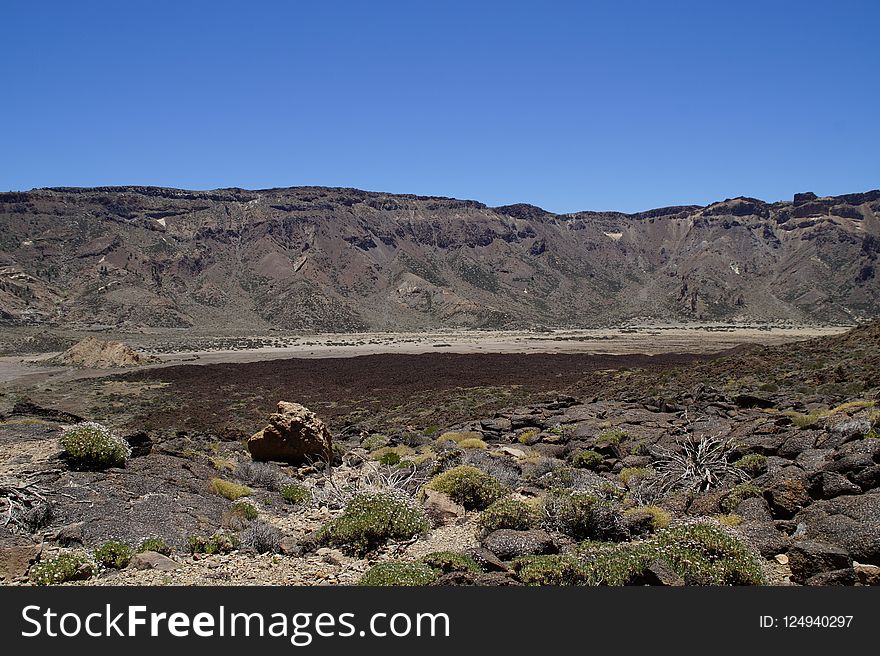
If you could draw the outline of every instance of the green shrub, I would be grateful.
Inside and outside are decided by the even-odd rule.
[[[643,518],[649,520],[650,524],[651,530],[656,531],[668,527],[671,521],[671,517],[667,511],[655,505],[642,506],[631,508],[624,512],[624,517],[631,521]]]
[[[360,555],[365,554],[392,539],[405,540],[427,532],[429,525],[424,513],[407,499],[399,496],[386,493],[360,494],[350,501],[341,515],[328,523],[318,531],[317,540]]]
[[[70,581],[87,580],[97,573],[96,565],[83,555],[70,553],[64,553],[50,560],[38,563],[31,567],[29,573],[29,581],[35,585],[55,585]]]
[[[728,527],[734,527],[739,525],[743,522],[743,517],[737,514],[719,514],[712,517],[717,520],[721,524]]]
[[[482,441],[482,433],[475,431],[448,431],[439,436],[438,440],[439,442],[446,441],[452,441],[459,444],[462,442],[469,440],[478,440]]]
[[[708,523],[698,523],[669,529],[658,534],[654,541],[660,553],[678,572],[688,584],[714,585],[759,585],[765,582],[759,558],[748,547],[723,529]]]
[[[399,464],[401,460],[401,456],[397,452],[391,451],[387,451],[378,458],[378,462],[383,465],[391,466]]]
[[[302,484],[296,483],[291,483],[281,487],[280,491],[282,497],[287,503],[294,504],[298,504],[305,503],[311,500],[312,495],[308,487]]]
[[[439,474],[426,484],[426,488],[447,494],[451,498],[469,510],[474,509],[482,510],[507,493],[506,488],[496,479],[490,475],[474,467],[468,466],[459,466]]]
[[[481,533],[487,534],[500,529],[526,530],[534,527],[538,519],[537,514],[534,509],[523,502],[515,499],[505,498],[494,502],[480,514],[478,523]]]
[[[388,445],[389,439],[387,436],[380,434],[372,434],[364,439],[361,444],[362,447],[368,451],[373,451]]]
[[[741,483],[732,488],[722,501],[721,505],[724,510],[729,513],[734,512],[741,502],[750,498],[761,497],[762,493],[761,489],[750,483]]]
[[[98,547],[94,552],[94,558],[97,563],[102,566],[109,569],[121,569],[127,566],[133,554],[131,548],[127,545],[118,541],[109,541]]]
[[[587,581],[587,575],[582,565],[576,558],[566,555],[539,555],[519,558],[513,561],[512,566],[520,581],[526,585],[533,586],[565,586],[584,585]]]
[[[587,584],[616,586],[643,583],[647,567],[656,560],[663,559],[688,585],[760,585],[765,582],[759,558],[741,542],[719,526],[706,523],[699,523],[663,530],[644,542],[601,545],[589,544],[580,553]]]
[[[433,582],[437,577],[437,572],[427,565],[420,562],[384,562],[376,565],[363,574],[358,583],[359,586],[424,586]]]
[[[240,542],[238,538],[235,534],[223,532],[217,532],[210,536],[202,536],[194,535],[189,538],[189,545],[191,553],[196,554],[206,554],[210,555],[217,554],[228,553],[235,550],[240,546]]]
[[[123,466],[131,453],[131,449],[124,440],[114,435],[110,429],[96,422],[84,422],[65,429],[60,439],[60,443],[67,459],[73,467],[84,469],[100,469]]]
[[[152,537],[144,540],[140,545],[138,549],[138,553],[141,553],[149,551],[156,552],[167,556],[171,554],[172,550],[170,546],[161,538],[157,537]]]
[[[520,433],[517,437],[519,443],[526,445],[532,444],[540,434],[540,430],[536,428],[530,428]]]
[[[484,440],[477,438],[471,438],[462,440],[458,444],[459,448],[466,449],[486,449],[488,445]]]
[[[628,467],[621,470],[618,475],[619,478],[623,484],[629,486],[631,481],[634,482],[637,480],[647,478],[654,474],[654,470],[646,467]]]
[[[420,561],[433,569],[443,573],[456,572],[481,572],[482,570],[478,563],[471,557],[460,553],[449,551],[441,551],[428,554],[420,558]]]
[[[573,458],[572,463],[574,467],[594,470],[601,466],[604,461],[603,456],[598,452],[590,450],[579,451]]]
[[[209,490],[214,493],[233,501],[252,494],[253,490],[247,486],[238,484],[218,478],[212,478],[209,483]]]
[[[744,471],[752,477],[759,476],[767,471],[768,461],[766,455],[756,454],[749,454],[734,462],[734,466]]]
[[[610,430],[606,430],[600,433],[597,439],[601,444],[602,442],[615,445],[628,438],[629,436],[628,432],[621,429],[612,429]]]
[[[563,489],[554,489],[544,498],[544,507],[548,527],[563,533],[575,539],[620,540],[625,538],[627,533],[622,520],[622,516],[612,503],[598,498],[594,496]]]
[[[230,511],[239,518],[250,521],[255,520],[259,515],[257,508],[252,504],[246,501],[235,501],[230,507]]]

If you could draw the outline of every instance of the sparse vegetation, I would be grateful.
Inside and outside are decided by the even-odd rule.
[[[378,462],[383,465],[391,466],[399,464],[401,460],[401,456],[397,452],[393,451],[387,451],[377,458]]]
[[[189,545],[191,553],[196,554],[203,554],[210,555],[228,553],[239,548],[240,544],[239,538],[235,534],[219,531],[209,536],[203,536],[195,535],[189,537]]]
[[[426,488],[445,493],[469,510],[474,509],[481,510],[487,508],[490,504],[504,496],[507,492],[506,488],[496,479],[490,475],[474,467],[462,465],[437,475],[427,484]]]
[[[127,545],[118,541],[109,541],[98,547],[94,552],[94,558],[97,563],[102,566],[109,569],[121,569],[127,566],[133,554],[132,549]]]
[[[467,555],[450,551],[431,552],[423,557],[419,560],[434,570],[442,573],[457,572],[471,572],[476,573],[482,571],[477,562],[471,557]]]
[[[734,512],[740,504],[747,499],[763,496],[760,488],[750,483],[741,483],[732,488],[728,494],[724,498],[721,503],[722,508],[729,513]]]
[[[235,501],[230,507],[231,512],[242,519],[250,521],[257,519],[259,514],[257,508],[252,504],[246,501]]]
[[[550,529],[559,531],[577,540],[593,539],[598,540],[620,540],[625,538],[627,534],[623,525],[622,516],[618,509],[610,502],[588,494],[580,493],[565,489],[552,489],[544,500],[545,522]]]
[[[429,525],[424,513],[405,497],[388,493],[360,494],[350,501],[341,515],[324,526],[319,532],[317,538],[319,542],[326,543],[357,554],[363,555],[391,540],[407,540],[426,532]]]
[[[312,498],[311,492],[307,486],[299,483],[290,483],[281,487],[280,492],[283,499],[290,504],[300,504],[309,502]]]
[[[253,494],[253,490],[247,486],[228,481],[218,478],[212,478],[209,483],[209,490],[213,493],[225,497],[231,501],[235,501],[243,497],[249,496]]]
[[[38,563],[31,567],[29,573],[29,579],[32,584],[41,586],[61,584],[70,581],[77,581],[89,579],[97,573],[96,565],[83,555],[72,553],[63,553],[50,560]]]
[[[426,564],[421,562],[384,562],[376,565],[369,569],[359,580],[358,585],[375,587],[382,586],[422,586],[431,584],[437,577],[437,572]]]
[[[761,475],[767,471],[767,457],[761,454],[749,454],[734,462],[733,466],[740,469],[753,477]]]
[[[131,453],[131,449],[123,439],[115,436],[109,428],[96,422],[84,422],[65,429],[60,439],[61,446],[69,463],[75,468],[84,469],[104,469],[110,467],[123,467]]]
[[[671,521],[671,517],[667,511],[655,505],[648,505],[646,506],[639,506],[628,509],[624,512],[624,517],[630,522],[640,523],[642,519],[647,523],[652,531],[657,531],[668,527]]]
[[[535,526],[539,518],[534,508],[519,500],[508,498],[504,498],[494,502],[481,513],[478,522],[480,530],[484,535],[500,529],[526,530]]]
[[[604,460],[603,456],[598,452],[591,450],[584,450],[575,454],[572,460],[573,467],[594,470],[603,464]]]

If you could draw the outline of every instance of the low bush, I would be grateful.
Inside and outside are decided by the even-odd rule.
[[[435,570],[443,573],[456,572],[471,572],[476,573],[482,571],[478,563],[471,557],[460,553],[449,551],[441,551],[428,554],[420,558],[420,561]]]
[[[376,433],[368,436],[362,441],[361,446],[368,451],[373,451],[381,448],[387,446],[389,442],[389,438],[385,435]]]
[[[255,521],[241,532],[240,542],[242,546],[253,550],[258,553],[277,553],[280,549],[280,545],[282,534],[280,530],[274,526],[264,521]]]
[[[189,537],[189,545],[191,553],[196,554],[205,554],[209,555],[227,553],[236,550],[240,546],[240,542],[237,536],[231,533],[222,532],[217,532],[210,536],[203,536],[195,535]]]
[[[732,488],[728,494],[724,498],[721,503],[721,507],[728,513],[733,513],[744,500],[762,496],[762,490],[756,486],[750,483],[741,483]]]
[[[299,483],[291,483],[281,487],[280,492],[282,497],[287,503],[294,504],[300,504],[309,502],[311,500],[312,496],[311,492],[307,486]]]
[[[437,577],[437,572],[427,565],[421,562],[384,562],[376,565],[366,571],[358,582],[358,586],[424,586],[433,582]]]
[[[643,480],[651,477],[655,473],[652,469],[644,467],[628,467],[621,470],[618,475],[619,478],[624,485],[629,486],[639,480]]]
[[[629,437],[629,435],[627,431],[620,429],[608,429],[610,430],[605,430],[598,435],[597,440],[600,443],[606,443],[616,445]]]
[[[668,527],[671,521],[671,517],[667,511],[655,505],[648,505],[631,508],[624,512],[624,516],[628,523],[637,523],[641,524],[643,519],[651,531],[656,531]]]
[[[478,525],[481,533],[485,535],[500,529],[526,530],[534,527],[539,519],[534,509],[523,502],[515,499],[505,498],[494,502],[482,512],[478,520]]]
[[[38,563],[31,567],[29,571],[29,581],[35,585],[57,585],[65,582],[87,580],[97,573],[96,565],[83,555],[71,553],[64,553],[50,560]]]
[[[401,456],[396,452],[392,451],[388,451],[384,453],[377,459],[380,464],[388,466],[393,466],[399,464],[401,461]]]
[[[586,584],[618,586],[644,583],[647,568],[656,560],[664,560],[689,585],[762,585],[765,581],[759,558],[741,542],[721,527],[706,522],[665,529],[644,542],[602,545],[588,544],[580,553]]]
[[[474,509],[482,510],[506,494],[507,490],[499,481],[490,475],[474,467],[462,465],[439,474],[426,484],[426,488],[447,494],[451,498],[469,510]]]
[[[328,523],[318,531],[317,538],[318,542],[330,544],[347,551],[362,555],[384,544],[389,540],[406,540],[427,532],[429,524],[423,512],[404,497],[388,493],[359,494],[348,503],[341,515]]]
[[[739,459],[732,464],[753,477],[761,475],[767,471],[768,463],[767,456],[760,454],[749,454]]]
[[[209,490],[214,493],[224,497],[231,501],[235,501],[243,497],[253,494],[253,490],[247,486],[228,481],[218,478],[212,478],[209,483]]]
[[[566,555],[540,555],[523,557],[513,561],[512,566],[520,581],[526,585],[533,586],[568,586],[583,585],[587,583],[587,574],[583,566],[576,558]]]
[[[572,465],[577,468],[581,468],[594,470],[601,466],[604,461],[603,456],[598,452],[591,450],[585,450],[577,453],[572,459]]]
[[[84,422],[65,429],[60,439],[60,443],[66,458],[73,467],[83,469],[104,469],[110,467],[122,467],[131,454],[131,450],[128,444],[122,438],[115,436],[109,428],[96,422]]]
[[[438,440],[439,442],[446,441],[452,441],[459,444],[468,440],[478,440],[482,441],[482,433],[475,431],[448,431],[439,436]]]
[[[127,566],[133,554],[132,549],[127,545],[118,541],[109,541],[98,547],[94,552],[94,558],[97,563],[102,566],[109,569],[121,569]]]
[[[553,489],[544,499],[545,522],[548,528],[561,532],[577,540],[593,539],[598,540],[621,540],[627,537],[621,514],[611,502],[600,499],[594,496],[563,489]]]
[[[235,501],[230,507],[230,511],[239,518],[250,521],[255,520],[259,514],[257,508],[252,504],[246,501]]]
[[[282,473],[276,465],[262,462],[256,462],[248,460],[240,463],[235,468],[237,477],[251,484],[271,490],[277,490],[283,478]]]

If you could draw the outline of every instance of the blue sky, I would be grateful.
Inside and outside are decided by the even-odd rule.
[[[161,2],[4,2],[0,16],[0,191],[37,187],[142,184],[195,188],[324,185],[477,199],[492,205],[527,201],[558,212],[592,209],[640,210],[670,204],[705,203],[742,194],[775,201],[804,190],[833,195],[880,187],[880,2],[855,2],[552,2],[382,2]]]

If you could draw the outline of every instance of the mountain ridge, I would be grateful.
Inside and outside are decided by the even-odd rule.
[[[880,244],[880,190],[821,198],[809,192],[771,203],[744,196],[708,204],[672,206],[637,212],[590,211],[556,214],[526,203],[490,207],[478,201],[331,187],[294,187],[253,190],[234,188],[201,191],[145,186],[58,187],[0,193],[0,320],[8,324],[109,325],[123,329],[190,328],[208,331],[276,328],[301,331],[405,330],[440,328],[590,327],[636,321],[779,321],[809,323],[854,323],[880,315],[880,292],[875,271]]]

